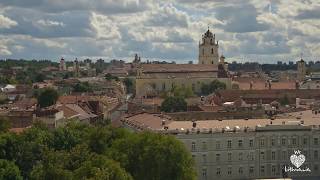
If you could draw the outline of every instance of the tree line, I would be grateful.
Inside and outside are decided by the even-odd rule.
[[[121,180],[129,180],[133,179],[142,180],[148,180],[152,179],[157,180],[180,179],[189,180],[196,179],[196,174],[192,157],[183,144],[172,136],[157,134],[150,132],[144,132],[136,133],[120,128],[113,128],[109,126],[99,125],[95,126],[77,123],[68,123],[65,127],[61,127],[56,129],[49,129],[40,123],[36,123],[31,127],[19,134],[13,133],[8,131],[8,124],[6,120],[0,119],[0,179],[20,180],[21,179],[42,179],[51,180],[94,179]]]

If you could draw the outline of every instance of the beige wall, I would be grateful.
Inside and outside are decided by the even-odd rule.
[[[141,97],[146,95],[147,89],[149,87],[154,87],[156,92],[161,93],[159,92],[169,91],[171,90],[173,86],[181,87],[183,86],[192,88],[195,93],[200,92],[201,88],[201,84],[208,84],[212,82],[213,80],[217,79],[222,82],[226,83],[228,89],[231,89],[231,80],[228,78],[220,78],[212,77],[214,78],[208,77],[193,77],[191,78],[186,77],[182,78],[137,78],[136,81],[136,97]]]

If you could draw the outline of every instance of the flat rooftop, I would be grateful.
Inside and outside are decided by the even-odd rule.
[[[304,111],[292,113],[285,114],[275,118],[274,120],[268,119],[243,119],[233,120],[235,119],[227,120],[207,120],[195,121],[196,125],[195,129],[218,129],[231,130],[235,129],[240,130],[249,129],[254,130],[261,127],[276,127],[277,125],[285,128],[290,126],[293,127],[299,126],[303,127],[307,127],[320,128],[320,114],[313,114],[311,110],[307,110],[309,111]],[[154,130],[163,130],[165,126],[169,130],[185,130],[193,128],[193,121],[171,121],[170,117],[158,114],[141,113],[141,114],[131,116],[127,117],[122,121],[129,126],[135,127],[141,130],[145,129]]]

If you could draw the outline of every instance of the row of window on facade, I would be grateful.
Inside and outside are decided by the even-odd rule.
[[[280,167],[284,167],[283,166],[277,165],[272,165],[271,168],[271,175],[273,176],[280,175]],[[253,165],[248,168],[248,173],[250,176],[254,176],[255,167]],[[202,178],[206,179],[208,173],[208,169],[205,167],[203,167],[202,170]],[[234,172],[232,167],[228,167],[226,170],[226,174],[230,176],[233,175]],[[260,165],[260,175],[266,175],[266,168],[263,164],[261,167]],[[221,168],[217,166],[215,174],[217,176],[221,176],[223,173]],[[240,176],[244,174],[244,167],[239,167],[238,170],[238,174],[235,175],[240,175]],[[313,167],[313,169],[316,173],[319,169],[319,165],[318,164],[314,164]],[[307,164],[306,166],[308,166]]]
[[[238,161],[247,160],[251,161],[255,160],[255,153],[253,152],[249,152],[246,158],[243,152],[235,153],[228,152],[227,155],[227,161],[233,161],[240,160]],[[287,161],[289,160],[290,152],[288,151],[283,151],[282,150],[281,155],[275,151],[272,151],[271,154],[271,160],[279,160]],[[313,153],[311,151],[310,157],[308,157],[309,155],[308,151],[304,150],[303,153],[307,158],[311,158],[311,155],[313,160],[318,160],[319,158],[319,152],[318,150],[314,150]],[[266,153],[263,151],[261,151],[259,155],[260,160],[270,160],[266,158]],[[216,162],[220,162],[222,161],[221,158],[222,153],[215,153],[216,157],[215,158]],[[207,154],[202,154],[202,163],[207,163]],[[232,155],[236,155],[237,159],[233,158],[232,159]],[[194,154],[191,156],[195,159],[196,159],[196,155]],[[290,153],[293,154],[293,152]],[[278,159],[277,157],[278,155]]]
[[[161,90],[164,91],[166,90],[166,83],[162,83],[162,85]],[[196,90],[196,86],[193,82],[191,86],[193,92],[194,91]],[[171,90],[175,88],[176,87],[177,87],[175,83],[172,83],[171,86]],[[151,86],[153,89],[157,89],[156,86],[156,84],[151,84]],[[181,86],[181,88],[184,88],[182,89],[186,88],[186,85],[182,83]],[[201,82],[198,82],[198,84],[201,84]]]
[[[280,142],[277,143],[276,139],[272,137],[270,145],[273,146],[280,145],[284,146],[289,145],[289,139],[285,138],[282,138]],[[299,145],[298,138],[294,137],[295,138],[291,138],[291,145],[295,146],[298,145]],[[234,148],[243,148],[244,146],[244,141],[242,140],[238,140],[237,146],[234,146]],[[266,140],[264,139],[260,139],[259,147],[265,147],[266,145]],[[233,148],[232,145],[232,140],[227,140],[227,148],[229,149]],[[191,150],[194,151],[198,150],[197,149],[196,146],[196,142],[192,142],[191,146]],[[313,138],[313,145],[317,146],[318,144],[319,146],[319,139],[317,138]],[[303,138],[301,146],[302,145],[307,145],[309,140],[308,138]],[[208,142],[204,141],[202,143],[202,150],[207,150],[207,143]],[[221,149],[221,143],[220,141],[216,141],[216,145],[215,148],[217,149]],[[249,147],[254,147],[254,141],[255,140],[251,139],[249,141]]]

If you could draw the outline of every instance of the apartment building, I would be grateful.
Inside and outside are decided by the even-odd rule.
[[[230,120],[181,121],[172,121],[167,116],[144,113],[128,117],[122,120],[124,126],[139,131],[150,130],[161,133],[174,135],[185,144],[186,148],[190,151],[195,161],[199,180],[224,179],[224,180],[280,178],[285,176],[291,178],[299,178],[306,179],[310,177],[320,178],[320,115],[311,113],[313,111],[304,111],[287,117],[285,116],[274,119],[252,119]]]
[[[256,127],[255,129],[237,130],[229,130],[197,132],[197,130],[192,130],[188,133],[180,133],[175,136],[182,141],[191,152],[197,166],[198,174],[199,179],[203,180],[210,179],[245,179],[268,178],[277,178],[285,176],[291,177],[306,176],[320,176],[320,159],[319,155],[320,149],[320,131],[319,126],[315,127],[307,127],[300,125],[273,125],[262,127]],[[290,156],[295,154],[295,151],[300,151],[305,157],[305,161],[301,167],[303,169],[309,168],[312,172],[284,172],[284,167],[294,167],[290,161]]]

